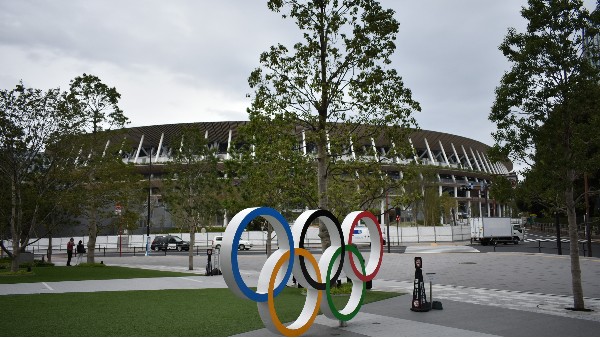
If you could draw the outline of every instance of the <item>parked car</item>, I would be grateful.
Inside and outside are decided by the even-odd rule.
[[[189,251],[189,242],[183,240],[178,236],[169,235],[165,236],[156,236],[153,241],[151,245],[151,250],[164,250],[162,251],[171,250],[183,251],[181,250]]]
[[[238,246],[238,250],[251,250],[249,249],[253,247],[253,244],[249,241],[240,239],[239,242]],[[216,249],[220,249],[222,242],[223,236],[216,236],[212,242],[212,247]]]

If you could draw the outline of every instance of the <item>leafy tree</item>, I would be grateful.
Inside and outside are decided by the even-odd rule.
[[[2,210],[0,211],[1,223],[8,225],[9,231],[1,231],[0,246],[12,258],[11,271],[18,271],[18,256],[27,245],[36,226],[47,217],[58,204],[55,198],[68,165],[69,152],[47,151],[64,136],[70,133],[74,122],[71,115],[65,114],[59,109],[61,98],[59,89],[51,89],[47,91],[25,87],[21,82],[13,90],[0,90],[0,180],[5,188],[2,192]],[[8,251],[4,246],[4,236],[9,233],[12,240],[12,251]]]
[[[235,210],[257,206],[269,206],[281,211],[285,217],[289,219],[293,217],[293,210],[303,209],[307,205],[315,205],[317,200],[315,186],[314,167],[310,158],[304,156],[299,145],[296,128],[291,128],[282,117],[269,118],[258,116],[249,123],[239,129],[239,148],[233,150],[233,160],[228,162],[229,170],[228,178],[233,179],[233,199],[235,203],[228,208]],[[272,228],[265,220],[261,220],[261,227],[267,230],[267,239],[272,237]],[[267,254],[271,253],[271,241],[267,240]]]
[[[220,193],[222,189],[223,181],[219,175],[218,160],[215,150],[208,147],[208,142],[199,129],[191,126],[183,129],[181,135],[171,144],[180,145],[179,149],[174,147],[173,161],[168,166],[168,170],[171,174],[170,178],[163,181],[165,186],[164,195],[165,201],[169,206],[175,221],[190,233],[189,270],[193,270],[193,248],[195,244],[195,237],[196,229],[208,220],[214,215],[222,210]]]
[[[380,202],[389,195],[393,196],[387,206],[387,210],[383,210],[384,214],[411,197],[406,188],[413,180],[420,180],[416,166],[396,163],[395,158],[399,156],[404,159],[404,155],[396,151],[391,151],[386,154],[379,153],[373,149],[373,144],[368,144],[357,148],[353,143],[354,155],[350,154],[344,160],[336,159],[330,163],[328,193],[330,207],[335,215],[342,218],[350,212],[356,210],[378,210],[373,215],[384,216],[380,214],[381,207]],[[419,190],[419,199],[423,196]],[[396,177],[401,171],[402,175]]]
[[[574,181],[584,172],[597,167],[599,157],[589,152],[600,143],[597,131],[600,127],[598,83],[600,79],[597,69],[593,67],[600,55],[594,47],[587,44],[586,36],[597,34],[600,23],[600,13],[589,14],[580,0],[528,0],[528,6],[522,9],[521,14],[528,22],[527,31],[520,33],[511,27],[500,49],[512,64],[511,70],[504,74],[496,91],[496,98],[489,119],[496,123],[498,129],[493,135],[501,153],[534,166],[542,165],[548,184],[561,191],[568,217],[574,309],[579,310],[584,309],[575,207]]]
[[[48,262],[52,261],[52,233],[58,229],[76,225],[77,222],[72,215],[77,215],[76,202],[72,193],[77,185],[72,175],[75,165],[74,161],[77,155],[69,141],[74,136],[69,134],[62,134],[58,142],[54,142],[47,145],[44,152],[41,156],[43,165],[32,173],[30,187],[36,187],[29,190],[26,206],[36,206],[38,211],[37,224],[44,226],[38,228],[44,232],[33,233],[38,240],[48,236],[49,243],[47,253]],[[30,246],[36,242],[29,241]],[[32,208],[26,208],[25,213]]]
[[[111,220],[115,221],[115,205],[122,205],[122,217],[129,221],[129,213],[134,212],[139,216],[142,210],[143,192],[141,177],[132,164],[125,164],[119,155],[120,145],[114,145],[106,147],[92,147],[92,140],[88,139],[88,135],[83,135],[81,139],[83,154],[88,154],[85,161],[78,161],[78,165],[71,175],[77,183],[77,187],[72,192],[72,197],[77,207],[77,215],[86,220],[88,225],[87,263],[95,263],[95,247],[96,239],[102,230],[112,225]],[[108,138],[109,134],[102,133]]]
[[[118,136],[113,130],[124,127],[128,120],[118,105],[120,95],[114,87],[110,87],[105,84],[96,76],[84,74],[71,81],[69,90],[64,96],[62,110],[73,115],[77,120],[74,130],[77,134],[82,135],[78,144],[80,144],[77,175],[81,184],[79,204],[81,213],[88,221],[88,233],[89,237],[87,255],[87,263],[94,263],[96,238],[102,226],[102,220],[114,212],[114,205],[123,200],[130,200],[126,195],[133,192],[135,188],[133,184],[138,178],[133,170],[133,166],[124,164],[118,154],[121,149],[123,138]]]
[[[510,180],[506,176],[498,175],[493,175],[492,181],[493,185],[490,191],[490,197],[496,200],[500,203],[504,204],[509,202],[514,196],[514,189],[512,184]]]
[[[283,118],[290,125],[290,130],[298,125],[306,134],[306,139],[316,147],[315,159],[317,163],[317,208],[330,209],[328,184],[332,169],[332,163],[347,156],[351,136],[354,145],[363,146],[383,135],[395,142],[399,149],[405,145],[407,127],[416,124],[411,115],[413,111],[420,110],[419,104],[413,100],[397,71],[389,67],[390,57],[395,50],[395,40],[399,24],[393,17],[394,11],[385,9],[375,0],[269,0],[268,7],[271,11],[283,13],[282,17],[292,19],[302,34],[302,41],[295,44],[292,51],[280,44],[272,47],[260,56],[261,67],[252,72],[249,78],[249,84],[254,91],[249,112],[251,121],[260,116]],[[330,242],[325,226],[321,225],[319,234],[325,249]]]
[[[442,213],[444,224],[448,224],[453,225],[453,218],[452,209],[456,210],[457,206],[457,202],[456,199],[451,196],[446,192],[444,192],[440,197],[440,205]]]
[[[536,214],[540,211],[551,214],[558,212],[561,213],[566,213],[565,201],[563,191],[560,190],[558,186],[548,184],[548,175],[539,164],[524,173],[524,180],[518,188],[519,199],[523,205],[524,209],[522,210],[530,210],[537,207],[542,208],[539,210],[532,210],[537,211]]]
[[[513,183],[506,176],[500,175],[493,175],[492,180],[492,185],[490,189],[490,197],[500,204],[508,206],[514,206],[515,192],[515,187],[513,187]]]
[[[424,180],[428,175],[427,171],[424,176],[419,170],[416,164],[413,163],[408,166],[404,166],[403,169],[404,182],[400,188],[396,190],[396,194],[392,200],[391,205],[399,207],[401,212],[405,212],[410,209],[412,214],[412,222],[417,223],[417,217],[421,211],[421,208],[424,195]]]
[[[112,130],[121,128],[128,122],[128,118],[124,115],[122,110],[118,107],[118,102],[121,96],[117,91],[115,87],[110,87],[103,83],[100,78],[94,75],[84,73],[82,76],[78,76],[70,82],[70,90],[64,96],[64,104],[63,108],[67,112],[71,113],[78,121],[76,126],[77,132],[82,133],[91,134],[94,141],[102,143],[106,142],[106,139],[99,140],[95,140],[100,132],[104,130]]]
[[[438,188],[435,186],[429,186],[425,188],[423,199],[423,203],[424,223],[425,226],[434,226],[439,225],[440,221],[440,215],[442,214],[441,203]]]

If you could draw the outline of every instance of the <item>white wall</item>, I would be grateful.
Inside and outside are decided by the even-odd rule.
[[[447,242],[469,240],[471,235],[471,230],[470,226],[465,225],[459,226],[415,227],[399,227],[389,226],[391,244],[397,244],[419,242]],[[122,247],[144,247],[146,242],[146,235],[123,235]],[[264,246],[266,242],[266,233],[261,231],[245,231],[241,238],[250,241],[257,246]],[[119,247],[118,236],[98,236],[96,242],[96,247],[111,249],[116,249]],[[309,227],[305,239],[305,246],[320,247],[320,240],[317,227]],[[211,245],[214,237],[223,233],[197,233],[195,246],[206,247]],[[48,238],[43,238],[28,247],[28,251],[38,252],[47,250],[48,244]],[[66,237],[60,238],[52,238],[52,244],[53,250],[60,251],[66,250],[66,245],[70,238]],[[166,234],[150,234],[150,242],[156,235],[176,235],[181,237],[184,241],[189,241],[190,237],[189,233],[170,233]],[[88,241],[88,236],[79,237],[74,237],[76,245],[81,239],[86,246]],[[384,239],[387,239],[387,229],[382,229]],[[277,238],[275,237],[272,243],[277,246]],[[4,244],[9,247],[9,243]]]

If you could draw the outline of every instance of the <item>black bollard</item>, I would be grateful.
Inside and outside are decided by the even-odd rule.
[[[431,308],[431,304],[427,300],[423,277],[422,268],[422,257],[415,257],[414,261],[415,267],[415,275],[414,282],[413,297],[410,310],[417,312],[428,312]]]
[[[292,279],[293,285],[294,283],[297,287],[298,288],[303,288],[298,282],[295,278],[294,275]]]
[[[204,275],[208,276],[212,276],[213,275],[213,271],[211,259],[212,253],[212,249],[207,249],[207,257],[206,274]]]

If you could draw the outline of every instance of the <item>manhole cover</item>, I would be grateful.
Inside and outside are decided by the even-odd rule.
[[[460,262],[462,263],[458,263],[461,264],[478,264],[474,262]]]

